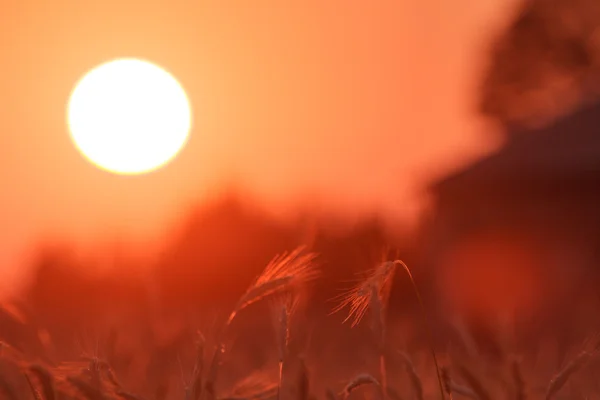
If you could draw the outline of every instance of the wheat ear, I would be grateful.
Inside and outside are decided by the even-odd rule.
[[[307,252],[303,245],[290,252],[276,256],[265,268],[239,300],[221,330],[221,336],[231,324],[240,311],[253,304],[270,296],[291,293],[303,284],[317,277],[319,273],[315,265],[316,253]],[[221,356],[225,350],[222,340],[217,346],[210,361],[206,380],[204,384],[205,392],[208,400],[214,400],[216,396],[214,387]]]
[[[344,321],[352,319],[352,326],[357,325],[365,315],[368,309],[372,307],[373,315],[374,331],[379,340],[380,350],[380,369],[382,380],[386,378],[385,367],[385,360],[382,361],[383,354],[381,350],[385,339],[385,313],[394,275],[397,268],[401,267],[408,276],[420,306],[429,336],[429,345],[436,371],[441,399],[445,398],[443,384],[439,365],[433,345],[432,328],[419,290],[408,266],[402,260],[386,261],[375,269],[361,282],[346,294],[342,295],[342,301],[332,312],[337,312],[348,306],[350,310],[348,315]],[[386,390],[384,385],[384,395]]]

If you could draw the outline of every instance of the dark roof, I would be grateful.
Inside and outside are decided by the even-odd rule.
[[[580,108],[570,115],[555,122],[547,127],[512,134],[509,141],[498,151],[435,183],[432,187],[434,193],[466,189],[483,186],[508,185],[519,182],[570,180],[574,178],[591,177],[600,180],[600,101]]]

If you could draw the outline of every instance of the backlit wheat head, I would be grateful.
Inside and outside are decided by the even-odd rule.
[[[387,261],[381,264],[376,268],[369,272],[366,277],[346,293],[342,295],[340,304],[334,308],[334,312],[338,312],[347,307],[351,308],[344,322],[352,319],[352,326],[356,326],[362,319],[370,307],[375,308],[384,307],[388,300],[396,267],[396,263]]]
[[[293,251],[277,256],[270,262],[245,293],[239,300],[234,310],[230,315],[228,323],[231,322],[237,313],[246,307],[268,296],[285,293],[317,277],[318,273],[315,264],[316,253],[306,252],[304,247],[299,247]]]

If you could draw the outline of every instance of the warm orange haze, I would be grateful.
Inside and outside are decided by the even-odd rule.
[[[233,185],[246,191],[245,196],[276,215],[293,214],[297,208],[314,207],[350,217],[381,212],[399,222],[414,221],[421,203],[420,190],[429,178],[496,145],[496,138],[480,133],[480,124],[474,119],[468,90],[474,83],[482,41],[480,29],[501,22],[505,1],[484,1],[464,7],[435,8],[413,1],[344,4],[313,2],[275,5],[267,1],[245,5],[216,2],[67,1],[48,8],[30,0],[8,5],[0,17],[3,71],[0,83],[2,98],[0,181],[4,188],[0,209],[1,275],[22,275],[22,260],[39,240],[73,240],[86,247],[132,241],[141,247],[146,240],[163,240],[192,205]],[[194,112],[189,141],[171,164],[150,174],[131,178],[107,175],[74,151],[64,113],[75,85],[88,71],[110,60],[130,57],[148,60],[170,72],[185,89]],[[426,27],[429,20],[436,30]]]
[[[596,0],[403,0],[349,1],[100,0],[44,2],[27,0],[4,4],[0,16],[0,366],[0,399],[75,400],[273,400],[526,399],[597,398],[600,316],[600,135],[600,7]]]
[[[120,59],[103,64],[88,72],[77,84],[69,100],[67,112],[68,123],[73,141],[82,154],[99,167],[117,174],[138,174],[148,172],[162,166],[173,158],[186,143],[191,124],[191,109],[184,90],[174,78],[161,68],[146,61],[131,59]]]

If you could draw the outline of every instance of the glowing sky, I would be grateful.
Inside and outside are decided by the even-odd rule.
[[[419,189],[430,176],[464,162],[494,146],[493,136],[485,134],[470,110],[479,57],[490,29],[505,15],[506,0],[422,1],[418,0],[346,1],[233,1],[73,0],[50,2],[23,0],[4,3],[0,19],[0,110],[0,276],[20,275],[21,258],[40,237],[69,238],[81,244],[117,236],[141,242],[160,239],[196,199],[206,198],[233,181],[239,181],[249,194],[276,213],[286,212],[309,200],[350,216],[377,209],[400,220],[414,218]],[[141,178],[115,177],[91,166],[74,149],[65,126],[65,107],[72,86],[84,72],[109,59],[128,56],[149,59],[170,71],[186,87],[194,109],[194,128],[187,149],[167,168]]]

